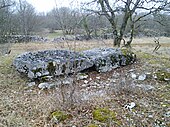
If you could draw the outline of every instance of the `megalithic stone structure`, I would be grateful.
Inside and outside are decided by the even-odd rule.
[[[124,49],[108,48],[100,48],[98,49],[93,49],[81,52],[75,52],[67,50],[49,50],[33,52],[27,52],[16,57],[14,61],[13,60],[13,65],[16,69],[19,72],[25,75],[29,78],[31,79],[35,79],[40,78],[44,76],[51,76],[55,77],[56,76],[69,74],[74,73],[76,73],[84,70],[93,67],[99,72],[106,72],[118,67],[123,66],[130,64],[132,64],[136,59],[136,55],[130,51]]]

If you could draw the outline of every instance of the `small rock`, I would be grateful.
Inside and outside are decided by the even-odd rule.
[[[117,80],[114,79],[110,80],[112,83],[116,83],[116,81]]]
[[[44,83],[40,83],[38,86],[38,88],[43,89],[51,87],[50,86],[50,84],[46,82]]]
[[[82,84],[82,87],[87,87],[87,85],[86,84]]]
[[[96,79],[100,80],[100,77],[96,77]]]
[[[56,86],[56,84],[49,84],[48,88],[47,86],[48,89],[52,88]]]
[[[165,81],[170,81],[170,78],[164,78]]]
[[[127,72],[132,72],[136,69],[131,69]]]
[[[88,75],[84,73],[79,73],[77,76],[78,81],[79,80],[83,80],[88,78]]]
[[[35,78],[34,77],[34,73],[31,71],[28,72],[28,77],[31,79]]]
[[[43,89],[49,89],[54,87],[58,85],[55,83],[51,83],[43,82],[45,83],[40,83],[38,86],[38,88]]]
[[[170,68],[167,68],[166,70],[169,74],[170,72]]]
[[[27,86],[31,87],[36,85],[36,83],[35,82],[31,82],[27,84],[29,85]]]
[[[131,73],[131,77],[134,79],[138,78],[137,77],[137,75],[133,73]]]
[[[89,82],[86,80],[83,82],[86,84]]]
[[[110,84],[105,84],[105,86],[110,86]]]
[[[42,74],[39,72],[37,72],[36,75],[36,77],[41,77]]]
[[[73,79],[71,78],[66,78],[61,82],[65,85],[69,85],[73,83]]]
[[[153,74],[153,78],[156,79],[158,78],[156,74]]]
[[[130,109],[130,110],[136,106],[137,105],[133,102],[132,102],[130,103],[129,103],[124,106],[126,109]]]
[[[153,118],[153,115],[148,115],[148,118]]]
[[[144,74],[143,74],[139,76],[138,79],[138,80],[143,81],[145,80],[147,76]]]
[[[165,113],[164,116],[166,117],[170,117],[170,111],[169,111]]]

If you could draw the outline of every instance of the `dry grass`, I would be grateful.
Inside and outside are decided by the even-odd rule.
[[[96,40],[77,42],[53,43],[31,43],[13,44],[11,47],[12,53],[6,56],[0,56],[0,127],[61,127],[65,126],[70,127],[74,125],[77,127],[87,126],[91,124],[99,125],[103,127],[108,126],[112,127],[114,126],[131,127],[135,126],[139,127],[146,126],[150,127],[159,121],[165,124],[166,127],[170,127],[169,117],[164,117],[164,114],[169,111],[170,106],[169,93],[170,88],[168,83],[157,81],[153,79],[148,79],[141,84],[151,84],[157,89],[150,92],[143,91],[140,89],[132,89],[130,84],[135,83],[142,83],[137,81],[134,82],[131,78],[127,76],[129,69],[135,69],[136,73],[141,74],[144,72],[152,72],[158,69],[170,68],[170,38],[160,38],[160,42],[162,46],[157,53],[151,54],[154,47],[154,43],[152,38],[141,38],[134,40],[133,47],[134,52],[138,55],[138,60],[136,64],[117,69],[104,74],[103,73],[89,72],[89,76],[88,80],[92,78],[91,84],[98,82],[101,84],[107,84],[109,78],[114,80],[114,75],[119,74],[115,84],[119,86],[117,89],[105,88],[98,89],[94,88],[86,90],[82,87],[83,81],[76,82],[76,88],[71,105],[62,101],[61,89],[57,88],[49,90],[41,90],[36,87],[27,87],[28,80],[17,73],[11,66],[13,59],[19,54],[29,51],[33,51],[51,49],[68,49],[80,51],[93,48],[104,47],[112,47],[112,40],[100,41]],[[93,119],[92,112],[96,107],[107,107],[116,113],[116,120],[105,123],[98,122]],[[58,124],[51,118],[51,113],[56,110],[60,110],[71,114],[72,118]],[[138,105],[131,111],[124,109],[123,106],[130,102],[134,102]],[[83,99],[86,92],[88,93],[89,99]],[[64,91],[69,91],[71,87],[67,87]],[[104,91],[102,95],[97,92],[102,90]],[[101,77],[101,80],[96,79],[96,77]],[[125,78],[126,82],[120,82],[124,80]]]

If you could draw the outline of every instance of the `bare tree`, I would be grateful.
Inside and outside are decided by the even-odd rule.
[[[87,9],[85,10],[91,11],[100,15],[104,15],[107,18],[111,25],[113,31],[114,39],[114,46],[118,46],[120,47],[121,40],[123,39],[125,31],[127,27],[128,21],[131,21],[131,35],[130,39],[127,44],[128,45],[130,45],[132,41],[134,33],[135,23],[136,23],[141,20],[145,17],[156,12],[158,12],[166,9],[170,3],[168,0],[115,0],[111,1],[107,0],[94,0],[91,2],[86,4],[91,6],[95,4],[97,5],[98,9],[95,10],[91,9]],[[118,28],[117,21],[117,16],[118,14],[122,14],[123,15],[121,25],[120,23],[120,28]],[[139,16],[135,16],[140,13],[143,12],[145,12],[141,15]]]
[[[7,1],[4,0],[0,0],[0,10],[4,8],[9,7],[15,4],[15,2]]]
[[[25,35],[29,35],[33,30],[34,32],[34,28],[36,24],[37,26],[37,15],[36,15],[34,7],[26,1],[25,0],[21,1],[23,0],[19,0],[18,15],[19,22],[20,28],[21,33]]]
[[[56,23],[63,32],[65,34],[73,34],[75,29],[79,22],[80,14],[76,9],[71,9],[67,7],[63,7],[59,8],[55,7],[57,8],[53,9],[52,13],[55,18],[56,22]]]

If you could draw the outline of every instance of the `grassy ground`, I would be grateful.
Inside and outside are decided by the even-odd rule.
[[[129,75],[129,70],[133,70],[138,75],[142,74],[145,72],[153,73],[159,70],[165,70],[170,69],[170,38],[160,38],[161,47],[157,53],[151,53],[155,45],[152,38],[142,38],[138,39],[135,39],[133,45],[132,43],[133,50],[137,55],[138,60],[135,64],[110,71],[112,72],[105,73],[89,72],[88,82],[92,79],[91,84],[97,83],[101,85],[109,83],[113,80],[119,86],[116,90],[109,87],[99,88],[95,88],[89,87],[88,89],[83,87],[84,81],[78,81],[66,88],[56,88],[49,90],[39,90],[36,86],[30,87],[26,84],[30,81],[17,73],[11,65],[14,58],[19,54],[29,51],[33,51],[49,49],[69,49],[79,51],[93,48],[104,47],[112,47],[112,40],[102,41],[96,40],[77,42],[53,43],[30,43],[14,44],[10,45],[11,53],[6,56],[0,56],[0,127],[63,127],[65,126],[70,127],[74,126],[79,127],[115,127],[119,126],[124,127],[170,127],[168,112],[170,111],[170,93],[169,95],[170,86],[169,82],[156,80],[152,78],[148,78],[144,81],[133,81]],[[151,91],[146,91],[139,89],[134,89],[129,85],[134,83],[137,84],[147,84],[152,85],[155,89]],[[63,102],[63,93],[70,92],[73,87],[75,90],[72,100],[67,99]],[[136,106],[131,111],[124,108],[123,106],[130,102],[135,102]],[[51,114],[55,111],[59,111],[67,115],[63,115],[56,118]],[[106,114],[103,112],[112,112],[111,115],[102,116],[98,115],[96,119],[96,112],[100,114]],[[124,85],[122,86],[122,81],[125,79]],[[4,45],[1,49],[5,50]],[[101,108],[102,113],[99,112]],[[83,99],[85,95],[86,99]]]

